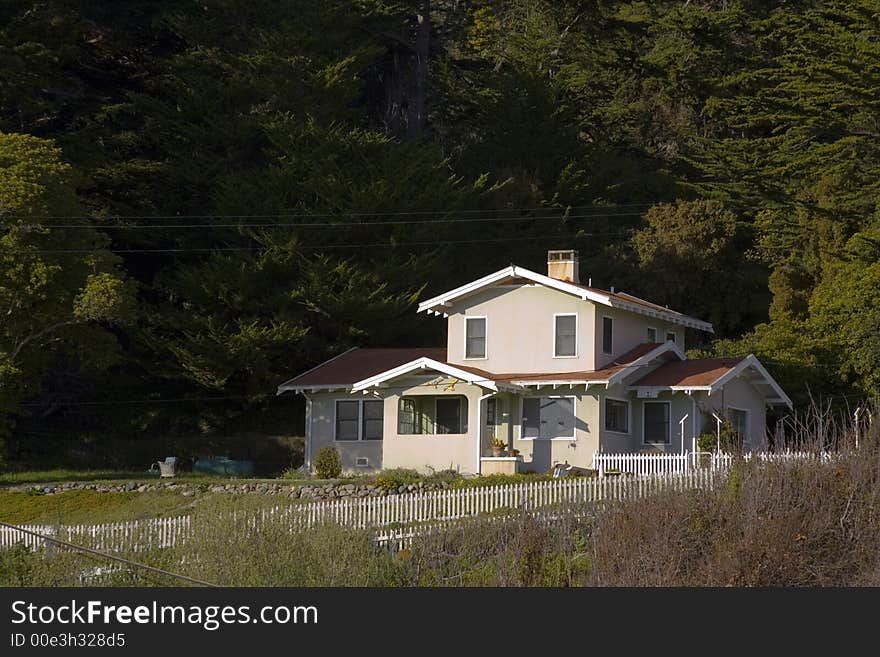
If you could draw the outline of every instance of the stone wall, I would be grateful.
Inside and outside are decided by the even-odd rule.
[[[390,489],[373,484],[359,484],[347,483],[320,485],[282,483],[278,482],[252,482],[217,484],[207,484],[167,481],[151,481],[145,482],[131,481],[124,483],[96,483],[70,482],[54,484],[27,484],[3,487],[0,491],[13,492],[29,492],[48,495],[75,490],[94,490],[100,492],[129,492],[170,491],[186,496],[208,493],[251,494],[278,496],[301,499],[335,499],[353,497],[375,497],[420,491],[445,489],[449,487],[448,482],[409,484]]]

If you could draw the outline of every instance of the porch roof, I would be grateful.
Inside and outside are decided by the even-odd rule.
[[[495,373],[467,365],[448,363],[446,348],[351,349],[280,385],[277,390],[277,395],[286,391],[311,392],[337,390],[362,390],[415,371],[430,369],[494,390],[500,387],[512,390],[534,387],[565,385],[611,384],[658,357],[671,356],[683,359],[683,355],[673,342],[663,344],[647,343],[641,344],[617,358],[607,366],[595,371]]]
[[[277,389],[277,395],[287,391],[297,391],[342,389],[349,389],[357,382],[423,357],[445,362],[446,356],[446,348],[353,348],[279,385]]]
[[[715,358],[686,360],[664,364],[633,383],[630,388],[635,390],[647,388],[658,390],[704,390],[712,393],[723,388],[726,383],[740,377],[744,377],[746,381],[761,392],[767,404],[792,407],[792,401],[755,356],[750,354],[743,358]]]
[[[699,387],[709,386],[731,370],[743,360],[742,358],[708,358],[666,363],[637,381],[632,385],[641,386],[674,386],[678,387],[695,386]]]

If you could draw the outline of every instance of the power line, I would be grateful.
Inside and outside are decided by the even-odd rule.
[[[49,536],[38,532],[0,521],[0,525],[41,539],[76,551],[122,563],[127,565],[202,586],[216,588],[218,585],[161,569],[87,547],[78,545]]]
[[[126,225],[109,224],[23,224],[15,227],[34,230],[41,229],[74,229],[81,228],[107,230],[138,230],[224,228],[246,228],[291,227],[295,228],[312,227],[342,227],[351,228],[365,226],[394,226],[442,224],[447,225],[467,223],[526,222],[530,221],[563,220],[595,218],[630,217],[643,216],[643,212],[625,212],[619,213],[564,214],[506,217],[460,218],[378,221],[337,222],[287,222],[255,223],[243,222],[219,224],[215,223]],[[187,219],[192,217],[181,216],[180,219]]]
[[[413,216],[440,215],[452,213],[465,214],[480,214],[527,212],[548,212],[554,208],[537,206],[525,208],[475,209],[456,209],[401,211],[342,211],[323,213],[299,212],[286,212],[266,214],[236,214],[218,213],[198,215],[194,214],[160,215],[129,215],[111,214],[103,216],[89,215],[48,215],[41,219],[81,219],[85,220],[104,219],[168,219],[191,218],[279,218],[360,216],[364,217],[377,216]],[[624,204],[568,206],[557,208],[559,212],[594,208],[606,210],[615,208],[642,207],[652,207],[657,202]],[[0,217],[23,218],[33,218],[32,215],[12,214],[0,213]]]
[[[93,401],[74,401],[70,402],[64,401],[54,400],[50,402],[40,403],[30,402],[19,404],[22,407],[44,407],[48,405],[69,406],[97,406],[118,405],[139,404],[172,403],[223,401],[247,399],[252,399],[260,395],[257,394],[253,395],[237,395],[197,398],[188,397],[174,398],[152,399],[147,398],[135,400],[115,400]]]
[[[105,253],[123,254],[178,253],[239,252],[295,252],[307,250],[373,248],[401,248],[421,246],[430,247],[465,244],[524,241],[574,239],[586,237],[613,236],[627,236],[628,232],[614,231],[616,232],[582,232],[572,235],[559,235],[529,236],[502,238],[485,238],[466,240],[447,240],[400,242],[356,243],[347,244],[305,245],[290,247],[213,247],[196,248],[192,247],[171,248],[115,249],[111,248],[65,249],[28,249],[8,250],[0,249],[0,253],[20,255]]]

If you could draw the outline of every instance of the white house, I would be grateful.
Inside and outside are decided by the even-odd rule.
[[[789,398],[755,357],[688,360],[684,354],[685,329],[712,332],[711,324],[614,289],[607,291],[580,284],[576,251],[550,251],[546,276],[514,265],[422,302],[417,309],[447,321],[446,348],[352,349],[278,386],[278,393],[295,392],[306,396],[306,462],[310,467],[313,455],[323,446],[335,445],[348,472],[403,466],[425,472],[451,468],[467,473],[527,471],[545,472],[557,462],[590,467],[594,452],[677,451],[691,448],[694,438],[714,426],[713,413],[729,422],[746,450],[762,449],[766,442],[766,407],[776,405],[792,406]],[[493,457],[492,439],[504,444],[504,453]]]

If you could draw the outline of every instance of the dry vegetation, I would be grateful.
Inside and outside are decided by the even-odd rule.
[[[199,513],[195,539],[178,548],[131,556],[141,561],[221,585],[326,586],[851,586],[880,585],[880,422],[862,438],[859,450],[850,449],[851,433],[818,415],[796,427],[795,438],[809,435],[814,451],[826,447],[840,448],[828,463],[817,460],[765,464],[738,462],[715,490],[674,492],[615,505],[603,513],[578,507],[549,525],[524,516],[506,520],[473,519],[418,537],[410,548],[396,552],[375,547],[371,533],[328,527],[293,535],[279,522],[261,526],[258,541],[250,522],[258,502],[235,497],[237,522],[220,521],[229,514]],[[69,554],[34,554],[16,550],[0,553],[0,585],[75,585],[81,583],[77,573],[96,565],[92,559]],[[121,572],[95,583],[165,585],[176,583],[158,576]],[[219,502],[227,511],[233,498]]]

